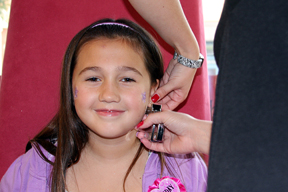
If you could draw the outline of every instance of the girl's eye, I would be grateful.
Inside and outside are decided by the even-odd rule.
[[[100,79],[95,77],[90,77],[92,78],[89,78],[85,81],[92,81],[93,82],[100,81]]]
[[[120,80],[123,82],[137,82],[133,79],[129,78],[124,78]]]

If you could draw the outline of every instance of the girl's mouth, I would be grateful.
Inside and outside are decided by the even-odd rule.
[[[102,116],[111,117],[120,115],[125,112],[124,110],[110,109],[96,109],[98,110],[94,110],[96,111],[98,115]]]

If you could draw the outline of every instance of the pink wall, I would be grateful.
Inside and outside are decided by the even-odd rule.
[[[13,161],[20,155],[24,153],[26,144],[38,132],[43,128],[54,115],[57,110],[59,89],[61,63],[66,47],[73,36],[81,29],[96,20],[104,17],[132,19],[151,31],[149,26],[135,11],[126,0],[121,1],[109,0],[104,1],[86,0],[81,2],[77,0],[63,1],[57,1],[43,0],[39,1],[29,0],[13,0],[12,3],[2,78],[2,82],[0,96],[0,133],[1,137],[0,142],[0,176],[2,176]],[[205,62],[204,66],[198,70],[189,98],[178,110],[188,113],[198,118],[205,119],[210,119],[207,67]],[[203,24],[202,7],[201,0],[197,1],[183,1],[181,2],[189,22],[199,42],[202,53],[206,56]],[[159,40],[166,65],[171,58],[174,51],[161,40]]]

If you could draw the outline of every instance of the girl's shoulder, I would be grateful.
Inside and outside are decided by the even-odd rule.
[[[188,168],[188,167],[192,169],[194,173],[199,171],[203,173],[203,174],[207,173],[207,167],[204,161],[201,156],[197,153],[190,153],[188,154],[181,154],[171,155],[167,154],[163,155],[164,157],[165,162],[168,167],[175,168],[176,172],[180,171],[184,168],[182,167]],[[159,153],[151,152],[148,159],[146,166],[147,171],[151,171],[155,172],[155,168],[159,168],[160,164],[161,166],[161,161],[158,154]],[[181,167],[181,170],[177,169]],[[163,169],[165,170],[163,171],[169,171],[167,170]],[[159,170],[161,169],[156,169]]]
[[[0,191],[18,192],[21,191],[40,191],[38,192],[46,191],[48,181],[52,167],[51,165],[41,158],[38,151],[33,147],[28,151],[19,157],[13,162],[4,175],[1,180],[0,187]],[[53,161],[54,156],[53,156],[40,146],[43,153],[47,158]]]

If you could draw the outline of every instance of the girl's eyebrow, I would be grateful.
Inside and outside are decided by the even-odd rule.
[[[80,75],[85,72],[90,70],[95,71],[101,71],[101,68],[96,66],[92,66],[94,67],[87,67],[80,71],[79,75]]]
[[[132,67],[126,66],[122,66],[117,68],[119,69],[117,70],[122,71],[132,71],[140,75],[141,76],[143,76],[137,69]]]
[[[141,76],[143,76],[137,69],[132,67],[126,66],[121,66],[116,68],[118,69],[116,70],[121,71],[132,71],[140,75]],[[87,67],[80,71],[79,75],[80,75],[85,72],[90,70],[93,71],[102,71],[101,67],[94,66],[92,67]]]

